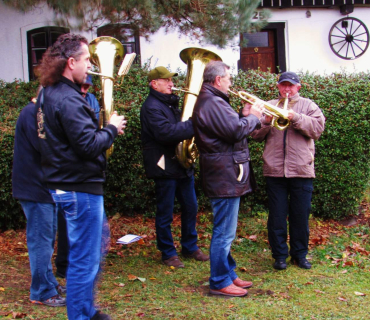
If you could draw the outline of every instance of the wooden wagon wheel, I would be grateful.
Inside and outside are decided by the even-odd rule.
[[[331,28],[329,34],[329,43],[332,50],[338,57],[348,60],[352,60],[357,58],[364,54],[367,49],[369,45],[369,32],[365,24],[359,19],[350,17],[346,17],[335,22]]]

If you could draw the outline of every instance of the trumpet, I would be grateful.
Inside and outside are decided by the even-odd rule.
[[[263,114],[273,117],[271,124],[273,126],[277,129],[283,131],[289,126],[290,122],[288,118],[288,112],[287,108],[289,100],[289,94],[283,99],[280,99],[276,105],[276,106],[264,101],[253,95],[247,92],[243,91],[234,92],[230,90],[227,90],[232,94],[237,96],[250,104],[258,103],[262,103],[264,108]],[[283,108],[280,108],[279,105],[282,101],[284,100]]]

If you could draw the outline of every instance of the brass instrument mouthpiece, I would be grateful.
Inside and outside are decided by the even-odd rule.
[[[99,73],[88,70],[87,74],[91,75],[95,75],[105,78],[112,79],[110,80],[114,81],[114,78],[110,76],[102,74],[103,73]]]

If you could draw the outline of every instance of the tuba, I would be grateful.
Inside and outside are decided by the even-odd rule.
[[[91,71],[87,73],[94,75],[98,75],[101,77],[102,99],[102,109],[99,123],[101,128],[107,126],[108,123],[111,116],[114,111],[113,104],[113,89],[114,81],[113,74],[115,65],[119,63],[123,57],[124,53],[124,49],[120,41],[112,37],[104,36],[97,38],[90,42],[89,47],[90,57],[91,63],[99,68],[100,73],[96,73]],[[106,152],[107,160],[113,152],[113,144]]]
[[[264,109],[263,114],[273,117],[271,124],[273,126],[277,129],[283,131],[289,126],[290,122],[288,119],[288,112],[287,108],[289,100],[288,95],[284,98],[279,100],[276,106],[264,101],[253,95],[247,92],[243,91],[235,92],[228,90],[231,93],[237,96],[243,100],[251,104],[258,102],[263,104]],[[284,99],[284,105],[282,109],[278,106]]]
[[[216,54],[208,50],[200,48],[191,47],[185,49],[180,52],[180,57],[183,62],[187,64],[186,90],[181,90],[173,87],[173,90],[185,91],[184,100],[181,121],[187,121],[192,115],[195,104],[203,82],[203,75],[206,65],[211,61],[222,61],[222,59]],[[179,143],[176,148],[176,156],[181,165],[185,168],[190,168],[195,161],[199,154],[194,141],[194,137],[191,139],[185,140]]]

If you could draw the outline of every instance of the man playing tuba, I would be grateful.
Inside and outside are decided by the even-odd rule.
[[[319,107],[309,99],[303,98],[298,93],[301,87],[300,80],[297,74],[293,72],[283,72],[280,77],[277,85],[280,95],[279,99],[286,99],[289,95],[288,111],[289,127],[284,131],[278,130],[270,125],[272,118],[266,115],[262,121],[262,128],[252,133],[252,137],[259,142],[265,140],[265,146],[263,156],[263,173],[266,178],[267,193],[269,200],[268,236],[272,251],[272,255],[275,260],[273,267],[278,270],[283,270],[287,268],[286,259],[290,254],[292,263],[297,264],[299,268],[310,269],[312,265],[305,259],[308,252],[309,230],[308,220],[310,212],[313,187],[313,180],[315,176],[314,165],[314,158],[315,152],[314,141],[319,138],[324,129],[325,119]],[[287,218],[289,219],[290,251],[288,253],[287,237]],[[274,105],[280,100],[268,101]]]
[[[176,158],[175,151],[177,144],[181,141],[192,138],[194,134],[192,120],[181,122],[181,111],[179,107],[179,96],[172,94],[173,83],[172,78],[178,73],[171,73],[164,67],[156,67],[148,73],[149,88],[150,92],[142,107],[140,116],[141,124],[141,137],[143,148],[144,165],[147,177],[154,180],[157,204],[156,223],[157,246],[162,254],[162,260],[165,265],[183,269],[184,265],[178,256],[173,241],[171,230],[171,224],[173,220],[173,212],[175,196],[181,205],[181,235],[182,255],[200,261],[206,261],[210,258],[197,247],[197,233],[195,228],[197,212],[197,201],[194,186],[193,166],[187,169],[183,168]]]

